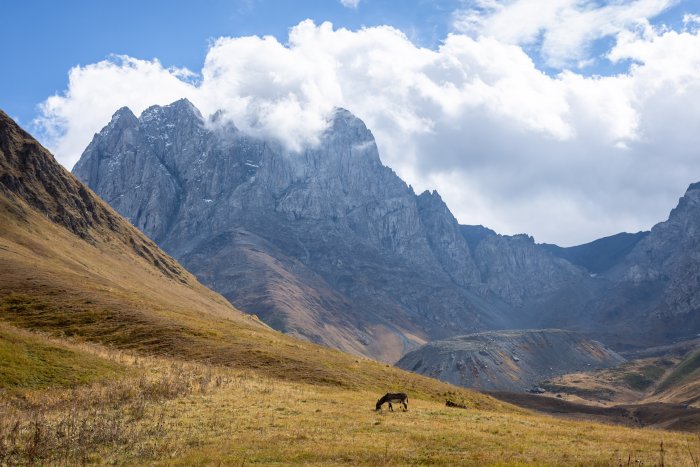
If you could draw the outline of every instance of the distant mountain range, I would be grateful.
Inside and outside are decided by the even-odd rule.
[[[691,185],[668,219],[648,232],[616,235],[574,248],[536,244],[529,235],[503,236],[481,226],[460,226],[436,191],[417,194],[381,162],[373,136],[361,120],[341,108],[332,114],[318,145],[293,154],[274,141],[254,138],[215,117],[207,120],[185,99],[169,105],[148,107],[138,118],[126,107],[116,111],[110,123],[95,136],[72,172],[202,281],[244,311],[256,314],[272,327],[332,347],[393,362],[412,349],[429,341],[491,329],[556,327],[580,331],[618,349],[644,347],[700,333],[698,313],[700,306],[700,185]]]

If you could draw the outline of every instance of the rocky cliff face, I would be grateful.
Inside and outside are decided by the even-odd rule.
[[[392,361],[424,341],[458,332],[506,326],[505,303],[488,304],[472,285],[480,283],[480,275],[455,219],[436,193],[417,196],[394,172],[381,164],[373,136],[362,122],[345,110],[336,111],[318,145],[292,155],[273,142],[247,137],[233,126],[205,120],[189,102],[182,100],[168,106],[148,108],[138,119],[126,108],[119,110],[107,126],[91,142],[73,172],[128,219],[194,272],[200,279],[241,307],[281,330],[348,351]]]
[[[506,259],[520,248],[503,252],[488,243],[511,244],[508,237],[487,240],[479,251],[470,247],[454,217],[436,192],[417,195],[390,169],[382,165],[373,136],[361,121],[345,110],[335,111],[318,145],[292,155],[273,142],[247,137],[233,126],[205,120],[189,102],[182,100],[165,107],[153,106],[137,118],[126,108],[119,110],[86,150],[73,172],[206,283],[238,305],[281,330],[342,349],[388,360],[398,359],[405,351],[432,339],[468,331],[507,327],[517,306],[551,282],[586,274],[534,247],[517,258]],[[550,262],[559,274],[531,266]]]
[[[694,337],[700,330],[700,182],[689,186],[684,196],[680,198],[677,207],[671,211],[668,220],[655,225],[620,262],[603,275],[617,284],[619,293],[613,298],[619,309],[636,307],[636,313],[632,322],[637,330],[643,322],[642,332],[648,331],[649,338],[657,342],[663,342],[682,337]],[[606,310],[611,308],[608,304],[612,299],[605,303]]]
[[[663,326],[638,319],[640,302],[650,311],[666,300],[679,317],[693,316],[696,304],[693,262],[667,250],[680,243],[692,249],[690,230],[684,231],[683,216],[696,215],[691,202],[672,217],[674,227],[661,227],[610,263],[606,274],[595,275],[584,263],[574,264],[526,235],[503,236],[480,226],[460,226],[436,192],[415,193],[393,171],[381,163],[373,135],[360,120],[341,108],[332,114],[317,145],[292,154],[273,141],[253,138],[214,118],[207,120],[185,99],[169,105],[149,107],[138,119],[128,108],[120,109],[84,152],[73,173],[204,282],[240,308],[257,315],[277,329],[347,351],[391,361],[427,341],[490,329],[546,327],[574,328],[621,345],[640,345],[655,328],[660,341],[688,327],[684,317]],[[674,269],[658,268],[658,261],[679,265]],[[645,260],[650,244],[657,253]]]
[[[650,232],[619,235],[600,240],[563,252],[564,257],[569,254],[583,255],[571,260],[590,268],[592,280],[553,292],[550,296],[527,304],[523,314],[527,316],[526,323],[538,327],[564,327],[580,331],[601,340],[619,350],[636,349],[694,337],[700,332],[700,184],[692,184],[671,213],[668,220],[655,225]],[[569,306],[568,313],[551,312],[567,302]],[[546,249],[551,250],[551,246],[545,245]]]
[[[624,358],[598,342],[587,339],[573,332],[560,330],[514,331],[484,332],[432,342],[409,353],[399,360],[398,367],[461,386],[486,390],[522,391],[530,389],[544,379],[572,372],[611,367],[623,362]]]
[[[655,225],[649,234],[639,241],[628,255],[606,275],[613,280],[637,283],[660,281],[665,282],[678,277],[680,271],[688,269],[690,264],[698,262],[700,252],[698,246],[700,239],[700,182],[690,185],[684,196],[680,198],[677,207],[671,211],[668,220]]]
[[[474,249],[475,260],[480,272],[482,280],[486,287],[515,307],[521,307],[533,298],[547,296],[555,292],[562,290],[575,283],[588,288],[589,277],[583,269],[575,266],[565,260],[553,256],[536,244],[533,238],[527,235],[522,234],[513,236],[491,235],[484,237]]]

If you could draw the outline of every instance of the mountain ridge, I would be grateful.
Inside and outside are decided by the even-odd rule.
[[[428,341],[466,333],[506,328],[561,327],[579,331],[623,349],[642,345],[662,343],[686,333],[688,324],[676,319],[667,323],[639,321],[641,302],[649,314],[662,303],[664,283],[658,282],[646,289],[619,272],[626,258],[635,257],[644,245],[660,236],[654,232],[616,247],[602,274],[591,271],[589,262],[567,260],[561,250],[538,244],[528,235],[504,236],[482,227],[460,225],[436,191],[418,194],[382,163],[371,131],[347,110],[334,111],[318,143],[292,155],[273,142],[251,137],[228,125],[207,123],[191,104],[182,101],[168,106],[152,106],[138,119],[127,119],[120,133],[107,129],[97,134],[74,169],[76,175],[208,285],[278,329],[340,349],[393,362],[408,351]],[[611,248],[609,239],[588,247],[589,258]]]
[[[562,247],[552,244],[542,244],[540,245],[556,256],[560,257],[576,265],[584,267],[593,274],[599,274],[604,272],[612,267],[616,264],[630,252],[638,242],[648,235],[649,231],[642,231],[635,233],[630,233],[624,232],[594,240],[594,241],[583,244],[570,247]]]
[[[436,258],[422,229],[419,207],[412,190],[381,162],[370,130],[347,111],[337,111],[320,145],[301,154],[281,155],[265,142],[234,132],[205,131],[202,123],[172,106],[150,109],[144,125],[131,120],[128,127],[116,133],[110,129],[97,136],[73,171],[132,222],[211,284],[226,282],[207,273],[205,264],[198,270],[197,250],[210,248],[210,239],[227,233],[246,231],[261,239],[262,244],[272,242],[282,254],[277,256],[286,271],[311,266],[311,270],[294,279],[314,276],[315,287],[283,285],[265,288],[265,299],[254,302],[224,285],[217,289],[234,302],[264,305],[246,309],[270,321],[277,320],[279,328],[315,339],[317,335],[328,344],[359,353],[384,356],[390,361],[398,358],[406,345],[412,346],[428,341],[422,326],[413,325],[409,316],[418,314],[414,302],[403,303],[405,287],[391,270],[404,270],[403,278],[426,292],[423,275],[415,272],[419,267],[442,279],[432,281],[447,285],[449,276],[439,261],[454,261],[455,255]],[[323,317],[327,307],[316,296],[319,282],[326,291],[321,293],[346,310],[342,314],[361,321],[350,332],[362,327],[364,333],[348,341],[341,337],[348,334],[348,327],[344,325],[331,332],[320,332],[332,319],[314,319],[312,329],[294,327],[301,307]],[[185,121],[182,132],[154,134],[149,126],[158,119],[150,115],[170,115]],[[469,306],[472,294],[448,284],[454,308]],[[451,275],[464,283],[475,278],[475,271],[457,256],[464,277]],[[288,286],[303,292],[278,299],[275,291]],[[385,349],[366,351],[363,341],[381,344],[390,339]],[[263,263],[259,279],[280,278]],[[224,248],[222,254],[244,259],[250,255]],[[358,304],[385,311],[368,315]],[[454,234],[441,241],[464,243],[460,236]],[[357,278],[371,270],[371,274],[359,288]],[[182,148],[178,137],[198,148]],[[215,226],[209,232],[202,210]],[[241,267],[233,276],[240,277],[250,268]],[[139,183],[129,173],[143,174]],[[380,289],[371,285],[378,280],[385,283]],[[324,250],[322,245],[332,243],[334,250]],[[167,142],[177,150],[166,153]],[[317,225],[320,218],[326,221],[322,229]],[[301,300],[304,306],[288,304]],[[153,188],[141,193],[148,183]],[[459,318],[466,324],[472,317]],[[179,234],[168,236],[167,231],[175,231]],[[113,172],[128,165],[120,174]],[[309,245],[315,246],[311,255]]]

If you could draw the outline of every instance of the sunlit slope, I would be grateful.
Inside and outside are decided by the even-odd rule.
[[[60,346],[81,353],[93,353],[102,360],[124,367],[123,377],[83,385],[76,388],[24,392],[8,398],[0,390],[0,446],[0,465],[60,464],[197,465],[303,464],[308,465],[623,465],[659,465],[662,458],[667,465],[691,465],[691,455],[697,457],[700,447],[694,434],[634,429],[590,422],[558,419],[523,411],[514,412],[469,401],[467,409],[446,407],[444,402],[410,396],[408,412],[373,411],[377,391],[282,380],[252,371],[138,355],[99,346],[70,344]]]

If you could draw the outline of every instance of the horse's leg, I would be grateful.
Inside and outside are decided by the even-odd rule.
[[[390,411],[394,412],[393,411],[393,407],[391,403],[392,402],[388,402],[389,407]]]
[[[402,401],[403,407],[404,405],[404,410],[406,411],[408,410],[407,403],[406,401]]]

